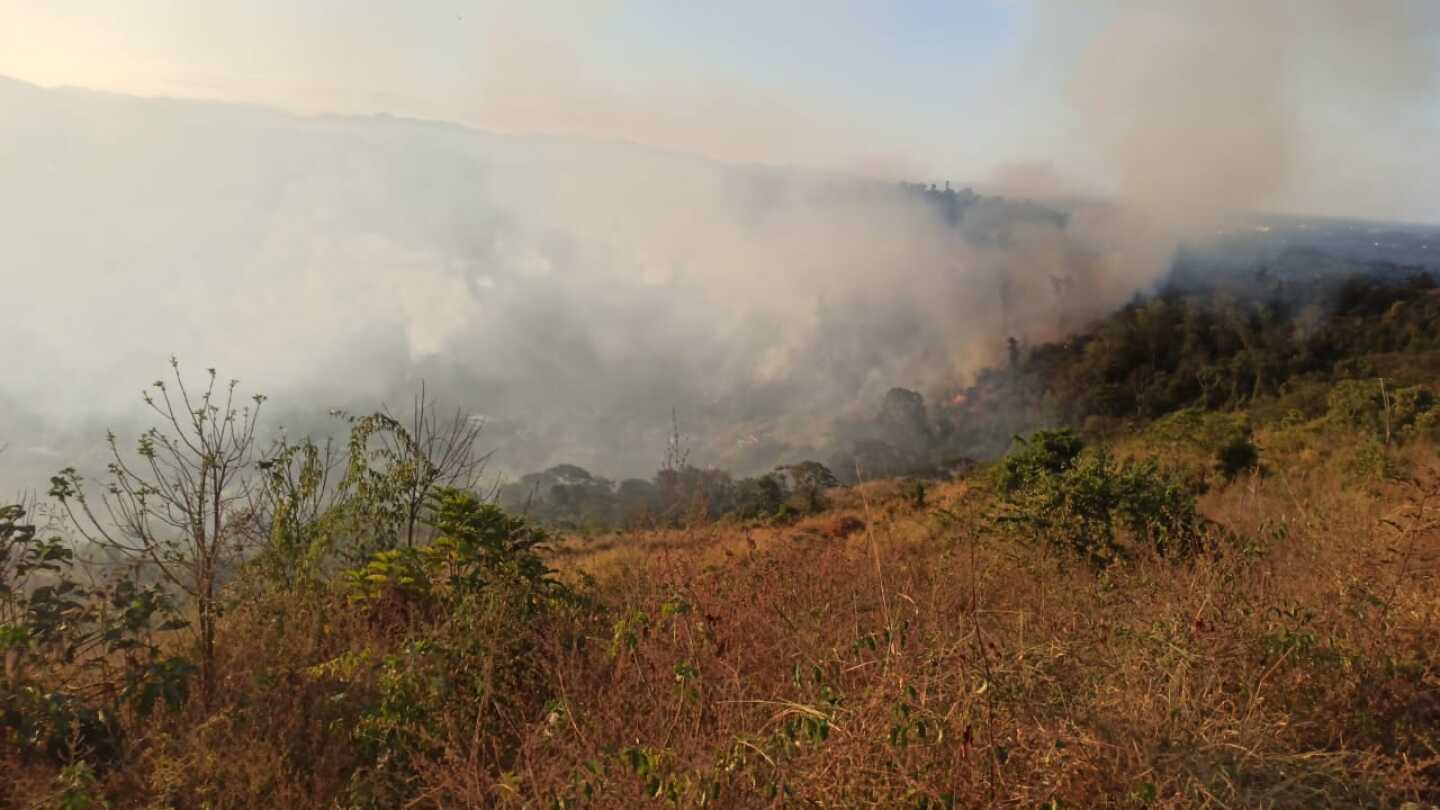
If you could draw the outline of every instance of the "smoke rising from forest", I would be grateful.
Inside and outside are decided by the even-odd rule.
[[[1361,176],[1375,174],[1377,158],[1435,123],[1416,118],[1416,111],[1432,105],[1440,66],[1432,43],[1440,28],[1440,7],[1430,3],[1396,0],[1371,3],[1352,0],[1296,0],[1134,3],[1124,0],[1109,3],[1109,20],[1079,50],[1067,88],[1080,133],[1095,150],[1110,192],[1178,232],[1204,229],[1223,213],[1292,204],[1303,193],[1326,189],[1326,206],[1311,199],[1301,207],[1342,210],[1346,196],[1359,196]],[[1035,2],[1038,18],[1056,21],[1031,43],[1032,59],[1073,39],[1057,3]],[[1388,191],[1398,206],[1414,192],[1399,183]]]
[[[49,435],[62,437],[138,411],[134,392],[161,372],[171,351],[195,372],[211,366],[271,395],[275,416],[307,428],[330,407],[400,402],[421,377],[441,399],[489,417],[502,464],[521,468],[561,460],[639,472],[657,463],[674,408],[710,462],[771,464],[783,444],[803,448],[822,441],[827,418],[876,402],[891,385],[938,386],[995,359],[1009,328],[1060,330],[1100,313],[1146,280],[1049,216],[1015,217],[991,200],[973,203],[957,227],[935,196],[870,181],[725,165],[636,147],[558,139],[516,139],[403,121],[298,119],[260,111],[11,87],[11,134],[23,157],[7,167],[18,185],[40,193],[6,202],[15,293],[25,302],[12,324],[21,337],[5,386],[7,432],[26,436],[11,452],[42,451]],[[100,108],[125,124],[103,134],[72,122]],[[59,223],[81,215],[87,238],[60,239]],[[26,139],[23,123],[68,137]],[[1083,297],[1061,295],[1067,283],[1093,292]]]
[[[10,488],[29,484],[142,414],[137,393],[175,354],[195,374],[210,366],[272,396],[271,423],[318,430],[327,408],[401,404],[422,377],[442,401],[486,416],[499,465],[516,473],[565,460],[612,474],[646,474],[660,459],[674,410],[697,446],[697,461],[750,469],[823,444],[832,419],[870,412],[891,386],[939,391],[1004,358],[1006,337],[1051,340],[1110,310],[1162,276],[1177,242],[1278,198],[1315,156],[1298,103],[1332,72],[1313,63],[1314,42],[1340,40],[1349,65],[1336,93],[1384,88],[1386,109],[1429,91],[1434,68],[1417,37],[1434,19],[1421,5],[1324,4],[1169,3],[1119,14],[1078,52],[1067,97],[1107,185],[1055,184],[1042,172],[1000,172],[998,187],[1036,196],[1079,189],[1111,198],[1055,218],[1039,207],[982,199],[947,219],[946,198],[873,179],[876,167],[905,168],[907,160],[845,135],[825,114],[772,117],[814,105],[714,90],[713,119],[693,97],[688,110],[587,85],[566,56],[565,31],[535,27],[510,50],[489,54],[518,85],[476,84],[476,111],[502,131],[551,131],[566,135],[509,136],[390,118],[310,118],[223,104],[139,99],[0,82],[0,228],[4,228],[10,335],[0,397],[0,427]],[[582,135],[692,146],[698,154],[792,157],[814,143],[833,172],[732,164]]]

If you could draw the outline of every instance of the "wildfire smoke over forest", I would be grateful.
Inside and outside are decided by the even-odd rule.
[[[992,165],[977,197],[957,186],[897,188],[914,163],[841,157],[805,170],[730,161],[722,143],[694,144],[719,160],[684,155],[685,132],[644,104],[623,102],[563,66],[580,35],[519,14],[515,40],[549,45],[494,51],[501,67],[476,87],[480,118],[499,132],[546,130],[554,135],[501,134],[400,118],[298,116],[256,108],[0,83],[0,208],[7,231],[7,282],[13,299],[33,303],[12,316],[14,351],[0,395],[13,489],[135,414],[132,392],[173,354],[197,368],[212,366],[272,395],[274,417],[293,431],[326,429],[325,410],[403,401],[422,378],[440,399],[486,417],[501,467],[515,472],[565,460],[627,474],[652,470],[675,410],[697,444],[697,461],[756,468],[823,443],[836,420],[867,413],[895,385],[940,396],[1005,358],[1008,336],[1034,343],[1063,336],[1150,286],[1168,270],[1176,245],[1304,190],[1307,208],[1344,208],[1333,192],[1317,189],[1317,158],[1335,154],[1308,112],[1360,94],[1375,112],[1403,109],[1432,89],[1425,39],[1436,16],[1419,4],[1226,3],[1117,5],[1084,35],[1063,33],[1068,13],[1045,2],[1026,4],[1035,22],[1014,60],[1068,77],[1061,85],[1077,161]],[[737,125],[753,161],[775,144],[773,130]],[[536,105],[496,78],[545,80]],[[1347,55],[1343,82],[1316,57],[1334,46]],[[737,122],[755,117],[756,105],[716,103]],[[817,143],[846,127],[817,120],[806,130]],[[83,399],[53,379],[85,382]],[[724,441],[739,428],[759,442]],[[884,154],[857,142],[848,154]]]

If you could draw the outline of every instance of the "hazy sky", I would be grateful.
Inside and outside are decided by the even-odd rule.
[[[1076,78],[1108,32],[1142,15],[1184,20],[1229,5],[1204,52],[1223,72],[1230,38],[1260,31],[1277,58],[1278,101],[1304,141],[1293,157],[1301,168],[1262,201],[1289,210],[1435,221],[1440,218],[1440,107],[1436,93],[1437,6],[1432,0],[1273,0],[1249,4],[1176,1],[1071,3],[1053,0],[855,1],[689,3],[642,0],[502,3],[491,0],[0,0],[0,73],[46,85],[64,84],[122,92],[255,102],[303,112],[396,113],[513,132],[561,132],[619,138],[727,159],[813,166],[877,174],[984,181],[1011,164],[1044,162],[1085,188],[1109,190],[1118,182],[1075,106]],[[1142,76],[1153,69],[1138,58],[1118,69]],[[1215,125],[1243,129],[1249,120],[1221,120]]]
[[[511,131],[562,131],[624,138],[722,157],[773,162],[845,162],[901,159],[956,164],[979,161],[979,139],[955,137],[957,126],[992,131],[985,146],[1017,153],[992,120],[1007,113],[991,89],[1017,36],[1021,8],[985,0],[957,3],[671,3],[667,2],[517,3],[435,0],[400,3],[368,0],[200,0],[110,0],[103,2],[5,0],[0,3],[0,73],[44,84],[65,84],[128,92],[251,101],[304,111],[407,114]]]

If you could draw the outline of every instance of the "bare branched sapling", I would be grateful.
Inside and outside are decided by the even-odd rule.
[[[63,506],[73,523],[87,540],[150,571],[188,597],[193,604],[203,692],[208,700],[214,685],[216,627],[220,613],[219,586],[226,571],[243,559],[250,533],[241,530],[244,522],[238,515],[251,501],[251,474],[255,451],[255,431],[264,397],[256,394],[244,406],[236,403],[237,380],[218,388],[216,371],[209,368],[206,388],[194,394],[184,384],[177,360],[171,359],[174,386],[160,379],[141,395],[158,417],[161,423],[140,434],[134,453],[123,452],[113,431],[107,435],[111,458],[107,465],[108,479],[98,505],[86,496],[83,479],[74,468],[67,468],[51,479],[51,493]]]

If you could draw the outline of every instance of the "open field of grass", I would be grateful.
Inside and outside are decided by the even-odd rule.
[[[76,769],[5,755],[5,806],[238,807],[242,806],[829,807],[1397,807],[1440,803],[1440,486],[1431,445],[1416,441],[1396,455],[1411,480],[1357,479],[1345,442],[1301,430],[1297,435],[1259,432],[1263,469],[1211,487],[1199,502],[1211,524],[1204,552],[1180,562],[1142,553],[1100,570],[1046,547],[1007,523],[989,473],[931,487],[922,503],[895,481],[836,491],[828,511],[786,526],[714,525],[566,538],[547,557],[576,596],[557,609],[527,613],[502,599],[506,585],[439,615],[404,601],[358,602],[336,584],[295,592],[256,590],[224,617],[219,686],[209,710],[192,700],[176,712],[129,718],[125,750],[109,765]],[[1121,455],[1164,447],[1144,434],[1116,442]]]

